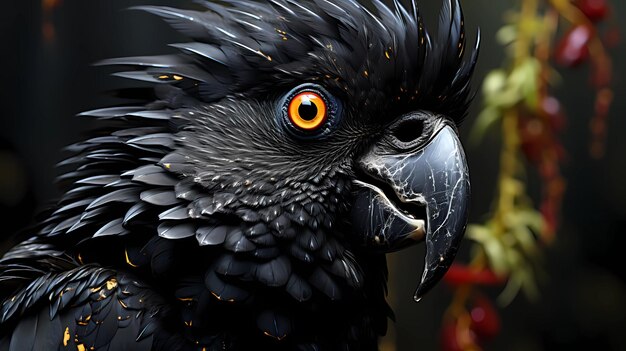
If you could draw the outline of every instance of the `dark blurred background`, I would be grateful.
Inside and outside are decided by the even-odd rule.
[[[158,19],[142,13],[123,10],[133,5],[148,4],[189,7],[191,0],[63,0],[5,0],[0,15],[0,61],[1,65],[0,104],[2,111],[0,130],[0,207],[3,225],[0,240],[0,252],[4,251],[16,240],[13,233],[29,224],[36,212],[51,202],[58,194],[54,181],[55,173],[54,164],[63,158],[62,147],[81,139],[92,126],[90,121],[73,116],[82,111],[115,104],[115,100],[105,92],[127,83],[90,64],[104,58],[172,52],[165,44],[184,40]],[[541,298],[531,302],[521,295],[510,305],[501,309],[503,329],[500,335],[486,346],[488,350],[626,350],[626,271],[624,262],[626,215],[626,119],[622,117],[626,112],[626,44],[613,51],[615,100],[610,115],[606,156],[600,160],[589,157],[589,120],[593,113],[594,94],[588,83],[588,72],[584,69],[562,71],[564,84],[555,91],[565,106],[569,123],[561,138],[568,154],[563,173],[567,180],[567,191],[563,205],[562,222],[556,242],[544,251],[544,272],[540,277]],[[422,247],[391,256],[392,265],[390,298],[396,306],[397,322],[392,332],[399,350],[438,350],[438,331],[444,311],[451,298],[449,290],[442,283],[419,304],[413,303],[412,296],[422,264]],[[482,56],[474,79],[477,88],[487,72],[501,64],[503,57],[502,47],[495,43],[495,33],[502,24],[503,12],[517,4],[517,0],[465,0],[464,7],[469,32],[480,26],[483,34]],[[471,223],[485,220],[495,188],[499,140],[495,133],[486,137],[480,145],[467,147],[472,176],[473,193]],[[427,24],[435,25],[440,0],[422,0],[421,5]],[[465,139],[480,105],[478,98],[462,131]],[[616,18],[626,15],[626,1],[613,0]],[[529,173],[529,186],[532,194],[539,194],[537,178]],[[495,298],[499,290],[487,291]],[[626,26],[622,26],[622,37],[626,37]],[[466,241],[464,245],[465,252],[471,244]]]

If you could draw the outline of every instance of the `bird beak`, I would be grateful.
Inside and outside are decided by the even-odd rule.
[[[352,222],[356,232],[366,246],[375,248],[383,252],[392,252],[418,242],[425,240],[426,244],[425,264],[421,280],[414,297],[417,301],[444,276],[455,256],[464,233],[467,221],[470,186],[468,169],[463,149],[453,127],[434,117],[429,117],[433,126],[429,136],[421,135],[418,139],[424,140],[408,145],[410,150],[391,147],[389,142],[381,142],[376,145],[359,160],[360,169],[364,172],[363,177],[355,181],[355,202],[352,212]]]

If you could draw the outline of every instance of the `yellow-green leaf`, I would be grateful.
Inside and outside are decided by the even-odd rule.
[[[485,107],[480,113],[476,119],[474,123],[470,132],[469,140],[473,145],[477,145],[483,138],[486,133],[495,122],[499,121],[501,117],[501,110],[491,107]]]

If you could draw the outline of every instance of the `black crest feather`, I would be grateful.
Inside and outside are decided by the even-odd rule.
[[[429,34],[414,3],[410,11],[395,0],[393,10],[378,0],[374,0],[375,13],[353,0],[326,1],[322,0],[306,1],[272,0],[265,3],[234,0],[227,0],[224,5],[200,0],[206,11],[183,10],[166,7],[143,6],[134,8],[160,16],[177,30],[195,41],[170,45],[182,51],[180,55],[137,57],[106,60],[99,64],[133,66],[135,71],[117,73],[122,77],[177,86],[188,94],[206,102],[213,102],[231,94],[246,93],[264,94],[279,87],[289,88],[304,81],[322,82],[366,103],[382,94],[388,99],[403,100],[408,109],[416,107],[446,114],[458,121],[464,116],[471,95],[470,80],[478,56],[479,36],[468,55],[464,21],[458,0],[445,0],[441,10],[438,29],[435,39]]]

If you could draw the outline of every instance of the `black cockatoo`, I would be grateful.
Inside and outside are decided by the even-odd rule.
[[[142,82],[135,88],[119,90],[119,96],[141,100],[137,103],[81,113],[102,120],[102,128],[90,139],[68,147],[73,156],[61,162],[64,193],[30,238],[10,250],[0,261],[0,350],[375,350],[391,313],[386,303],[386,253],[425,240],[426,248],[425,268],[414,298],[418,299],[441,278],[455,256],[466,224],[469,189],[468,170],[456,129],[471,99],[470,79],[476,62],[478,42],[466,52],[463,16],[458,0],[444,0],[437,35],[430,37],[415,6],[388,6],[374,0],[372,10],[352,0],[225,0],[221,3],[198,1],[204,9],[192,10],[145,6],[138,9],[160,16],[191,41],[172,45],[177,54],[113,59],[101,63],[125,68],[115,75]]]

